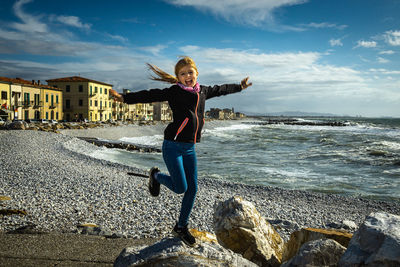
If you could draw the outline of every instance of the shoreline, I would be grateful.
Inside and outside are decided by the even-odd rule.
[[[70,135],[31,131],[0,131],[0,152],[4,159],[0,163],[2,171],[0,175],[0,196],[9,196],[11,200],[0,202],[3,208],[23,209],[27,212],[26,216],[13,215],[0,217],[0,232],[8,232],[24,226],[31,225],[38,231],[68,233],[78,233],[77,226],[87,223],[95,223],[106,233],[114,233],[121,237],[140,239],[145,238],[159,238],[169,234],[178,216],[181,197],[162,187],[159,198],[151,197],[147,189],[147,179],[129,175],[128,172],[143,172],[143,170],[89,157],[81,153],[85,151],[92,151],[98,148],[93,145]],[[255,205],[260,214],[268,220],[286,241],[291,232],[304,227],[313,227],[322,228],[341,223],[345,220],[350,220],[359,225],[372,211],[385,211],[400,216],[400,203],[382,201],[323,193],[316,193],[297,190],[291,190],[273,187],[248,185],[217,180],[205,177],[199,177],[199,191],[190,221],[190,227],[213,233],[212,218],[214,201],[223,201],[235,195],[241,196]],[[159,131],[158,127],[165,127],[162,125],[154,126],[141,126],[137,131],[144,135],[148,135],[148,131]],[[87,130],[75,130],[80,136]],[[111,129],[109,128],[94,128],[87,131],[92,132],[97,129]]]

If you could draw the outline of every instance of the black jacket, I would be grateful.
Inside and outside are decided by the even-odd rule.
[[[170,107],[173,113],[173,120],[166,128],[164,132],[164,139],[172,141],[193,143],[200,142],[201,133],[204,123],[205,100],[213,97],[230,94],[241,91],[241,87],[240,84],[223,84],[225,85],[211,87],[205,86],[200,86],[200,93],[194,93],[187,91],[176,85],[163,89],[153,89],[130,93],[124,95],[124,102],[130,104],[159,102],[168,101]]]

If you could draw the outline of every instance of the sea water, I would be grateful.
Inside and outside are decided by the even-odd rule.
[[[366,197],[381,200],[400,201],[400,119],[330,118],[298,118],[299,121],[315,123],[318,125],[287,125],[283,123],[273,124],[266,123],[266,119],[260,119],[255,120],[237,121],[221,127],[207,128],[203,131],[201,143],[196,144],[199,176],[256,185],[274,186],[283,188]],[[162,171],[167,171],[161,153],[147,153],[131,152],[115,149],[103,149],[100,153],[96,153],[96,157],[120,163],[145,169],[155,166],[160,166]],[[161,147],[163,140],[163,134],[130,138],[121,138],[122,141]],[[319,122],[327,121],[346,121],[346,126],[318,126]]]

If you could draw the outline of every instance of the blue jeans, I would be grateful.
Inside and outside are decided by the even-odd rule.
[[[182,201],[180,214],[178,222],[178,226],[182,227],[188,224],[190,214],[193,207],[197,191],[197,161],[194,143],[187,143],[164,140],[162,148],[163,158],[170,175],[158,173],[156,177],[157,181],[164,185],[172,191],[178,194],[185,193]]]

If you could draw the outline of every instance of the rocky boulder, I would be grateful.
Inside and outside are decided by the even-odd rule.
[[[29,127],[28,126],[26,122],[22,121],[15,121],[9,124],[8,125],[8,129],[11,130],[24,130]]]
[[[344,247],[347,247],[353,235],[344,230],[327,229],[309,228],[305,228],[298,231],[291,233],[289,241],[285,245],[283,254],[282,261],[287,261],[297,254],[301,246],[306,243],[310,241],[321,239],[330,239],[334,240],[340,244]]]
[[[400,266],[400,216],[381,212],[376,212],[370,214],[355,233],[349,244],[348,248],[340,260],[339,266],[378,266],[382,267],[387,266]]]
[[[289,261],[281,265],[281,267],[289,267],[312,266],[323,266],[336,267],[338,263],[346,248],[341,245],[337,242],[331,239],[320,239],[308,242],[302,245],[298,253]]]
[[[223,202],[216,204],[214,208],[214,215],[213,219],[214,229],[219,243],[223,246],[243,255],[243,257],[255,263],[260,266],[278,266],[281,264],[283,245],[283,241],[281,237],[272,226],[262,217],[253,204],[242,199],[241,197],[235,196]]]
[[[190,266],[197,267],[195,266],[242,267],[257,267],[257,265],[245,259],[240,255],[224,248],[217,243],[215,238],[212,234],[196,231],[191,233],[196,236],[197,246],[193,247],[190,247],[184,244],[180,239],[171,237],[162,239],[162,240],[148,247],[135,247],[125,248],[116,259],[114,263],[114,267],[141,266],[149,266],[153,267],[164,266],[185,267]]]

